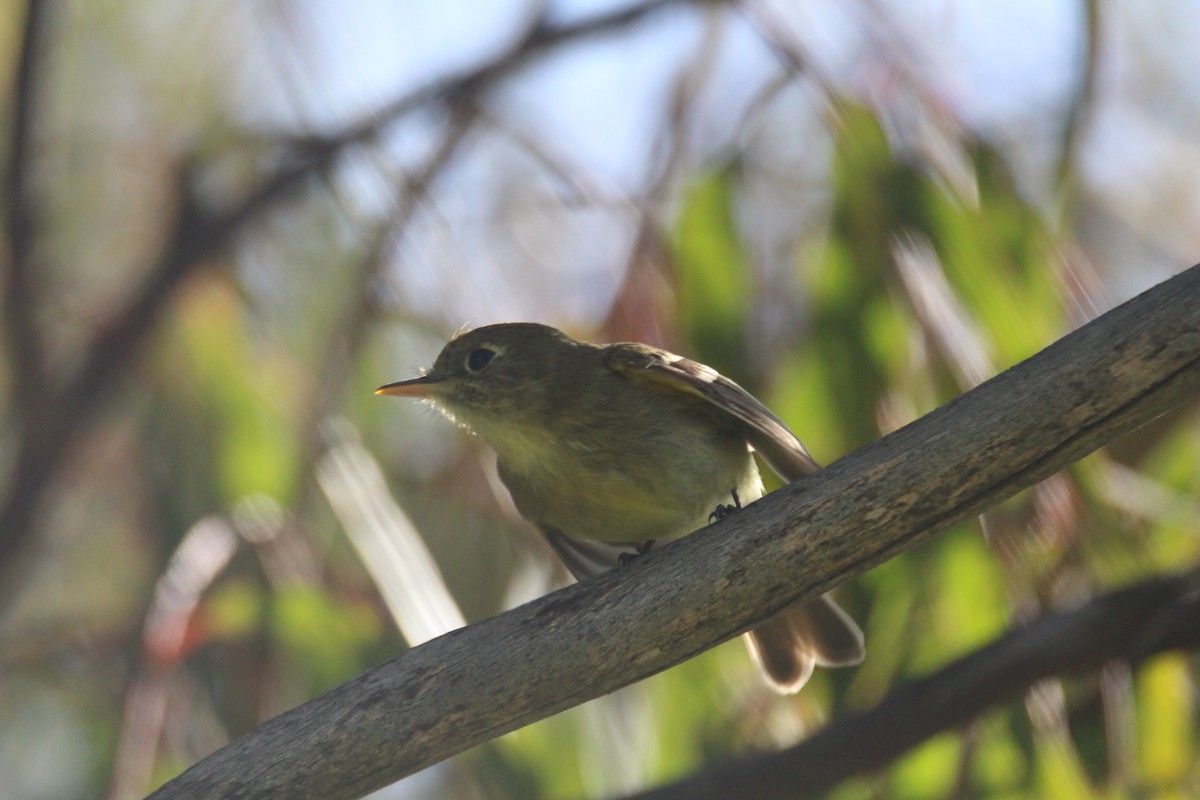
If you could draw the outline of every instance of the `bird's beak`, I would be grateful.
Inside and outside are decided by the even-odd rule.
[[[439,388],[446,383],[446,379],[431,375],[427,375],[415,379],[388,384],[380,387],[376,390],[374,394],[416,398],[424,398],[436,394]]]

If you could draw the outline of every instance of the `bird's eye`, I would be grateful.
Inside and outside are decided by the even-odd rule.
[[[477,348],[470,353],[466,360],[466,366],[469,372],[478,372],[487,366],[492,360],[496,354],[494,350],[487,348]]]

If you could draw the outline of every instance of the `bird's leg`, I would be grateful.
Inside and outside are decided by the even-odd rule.
[[[734,513],[742,508],[736,487],[730,490],[733,501],[733,505],[718,504],[712,513],[707,517],[710,523],[722,520]]]
[[[641,556],[649,552],[653,547],[655,540],[651,539],[634,544],[635,552],[627,552],[621,553],[618,557],[618,562],[619,566],[624,566]]]

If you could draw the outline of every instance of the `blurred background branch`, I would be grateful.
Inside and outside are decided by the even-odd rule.
[[[4,319],[7,325],[6,339],[12,366],[12,401],[18,413],[32,424],[37,420],[38,404],[44,382],[41,339],[35,328],[28,296],[32,288],[32,246],[38,222],[30,185],[33,131],[37,118],[37,98],[47,18],[52,9],[51,4],[30,3],[25,13],[23,34],[20,40],[12,90],[11,140],[8,147],[8,162],[5,166],[7,205],[7,245]]]
[[[1150,657],[1171,650],[1200,650],[1200,572],[1195,571],[1152,579],[1093,599],[1079,609],[1046,615],[922,679],[900,687],[871,710],[837,719],[805,742],[778,753],[766,754],[707,770],[678,783],[629,796],[627,800],[712,800],[734,796],[760,800],[771,800],[818,795],[850,777],[883,769],[902,753],[944,731],[965,726],[986,709],[1032,692],[1038,682],[1097,673],[1114,659],[1138,665]]]
[[[308,141],[286,154],[286,165],[263,178],[257,188],[227,210],[213,211],[204,207],[186,173],[179,184],[178,211],[159,260],[148,270],[141,289],[110,319],[99,323],[99,333],[87,349],[74,375],[54,382],[64,385],[60,392],[38,392],[44,383],[38,336],[30,318],[28,278],[32,199],[27,195],[25,173],[29,156],[29,130],[33,123],[36,59],[46,7],[36,2],[30,4],[17,78],[15,131],[10,164],[10,261],[7,299],[16,373],[12,382],[29,415],[23,427],[10,485],[0,508],[0,587],[13,585],[4,573],[15,568],[23,545],[33,530],[32,519],[47,483],[53,478],[77,429],[107,397],[110,386],[137,353],[175,287],[260,214],[287,197],[309,175],[327,169],[347,147],[367,141],[396,120],[422,106],[463,98],[498,80],[542,51],[587,36],[609,33],[673,2],[659,0],[612,15],[597,17],[575,26],[553,26],[540,19],[530,26],[527,34],[503,55],[461,75],[432,82],[331,136]]]

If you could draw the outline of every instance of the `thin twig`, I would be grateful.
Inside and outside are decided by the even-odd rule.
[[[9,246],[4,303],[4,317],[13,372],[10,379],[13,393],[13,406],[25,424],[37,424],[42,410],[39,401],[44,389],[43,342],[36,325],[33,289],[31,281],[33,244],[38,223],[29,183],[33,156],[33,138],[36,121],[41,58],[44,54],[48,18],[55,4],[38,0],[30,0],[26,8],[25,22],[16,69],[13,93],[12,135],[5,172],[7,199],[7,234]]]
[[[337,324],[328,340],[322,369],[318,372],[323,378],[315,393],[302,430],[308,443],[309,457],[306,469],[310,468],[321,445],[317,431],[321,422],[332,408],[337,390],[344,386],[356,353],[362,347],[370,322],[376,319],[378,310],[376,281],[389,263],[394,248],[430,191],[432,185],[452,161],[472,128],[473,123],[469,109],[452,116],[436,149],[414,173],[397,188],[390,218],[377,229],[355,277],[355,289],[344,308]]]

